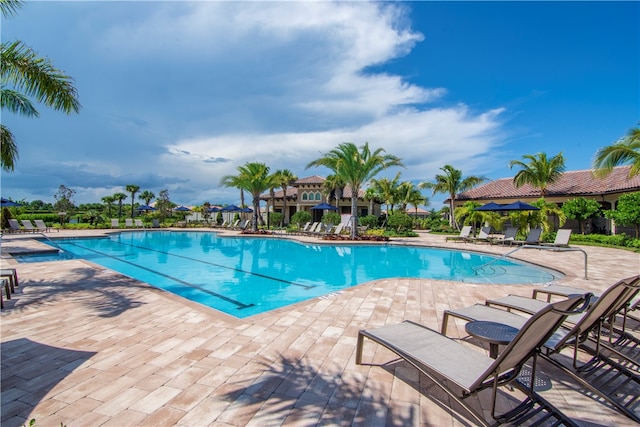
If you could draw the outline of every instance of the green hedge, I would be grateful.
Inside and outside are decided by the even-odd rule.
[[[624,247],[640,250],[640,239],[631,238],[625,234],[613,235],[589,234],[583,235],[573,233],[570,242],[577,243],[593,244]]]

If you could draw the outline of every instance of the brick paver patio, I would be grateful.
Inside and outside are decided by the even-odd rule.
[[[82,260],[19,264],[3,256],[3,266],[17,267],[21,285],[1,313],[2,385],[1,426],[21,426],[35,417],[38,426],[199,426],[358,425],[437,426],[470,425],[465,413],[448,410],[444,394],[408,365],[397,361],[392,353],[370,342],[365,345],[364,359],[369,365],[354,365],[357,331],[409,319],[439,330],[444,309],[465,306],[510,293],[531,296],[532,285],[481,285],[420,279],[379,280],[257,316],[239,320]],[[640,255],[632,252],[587,246],[589,280],[584,279],[583,254],[532,250],[521,250],[516,257],[559,270],[567,276],[558,283],[599,291],[621,278],[640,273]],[[543,363],[543,371],[553,379],[551,388],[540,393],[580,425],[634,425],[629,419],[615,412]],[[444,242],[444,237],[423,233],[420,238],[400,240],[395,243],[445,246],[503,254],[509,247]],[[2,251],[33,248],[38,243],[20,236],[3,236]],[[487,392],[471,398],[488,416]],[[453,323],[449,328],[449,336],[465,337],[463,323]],[[504,390],[501,410],[509,403],[510,391]],[[478,342],[468,342],[479,351],[487,351]],[[72,232],[51,233],[55,237]]]

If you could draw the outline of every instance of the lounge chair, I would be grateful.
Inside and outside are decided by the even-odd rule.
[[[125,227],[128,228],[133,228],[134,226],[133,221],[134,220],[130,218],[126,218],[125,221]]]
[[[34,232],[38,231],[36,227],[34,227],[33,223],[28,219],[22,219],[21,222],[24,228],[25,233],[26,232],[30,232],[34,233]]]
[[[141,228],[145,228],[144,224],[141,219],[134,219],[134,223],[136,227]]]
[[[155,228],[160,228],[160,224],[159,219],[155,218],[153,219],[152,220],[152,227]]]
[[[119,220],[114,218],[112,218],[111,221],[111,228],[120,228]]]
[[[541,243],[542,246],[561,247],[568,247],[570,238],[572,231],[571,229],[559,229],[556,234],[555,239],[553,243]]]
[[[531,380],[527,386],[515,381],[525,363],[533,356],[531,379],[535,378],[537,355],[540,345],[549,339],[554,332],[575,307],[584,302],[586,296],[576,296],[563,301],[548,305],[523,324],[509,345],[494,359],[422,325],[408,321],[371,330],[363,330],[359,332],[356,351],[356,364],[362,364],[363,341],[365,337],[391,350],[431,380],[473,417],[475,424],[486,426],[492,425],[464,399],[486,388],[492,388],[491,417],[501,422],[508,422],[517,416],[519,420],[535,413],[529,413],[535,404],[542,406],[560,421],[570,425],[574,424],[544,400],[534,391],[535,381]],[[513,384],[527,395],[527,399],[514,409],[505,414],[500,415],[496,414],[497,386]],[[443,400],[438,403],[451,407],[451,402]]]
[[[512,244],[527,245],[536,245],[540,243],[540,238],[542,233],[542,229],[540,228],[532,228],[529,232],[525,240],[517,241],[519,240],[513,240]]]
[[[319,222],[315,222],[305,231],[301,232],[301,234],[306,235],[310,235],[315,233],[317,228],[321,226],[321,223]]]
[[[638,276],[619,281],[608,289],[594,302],[589,293],[590,307],[582,315],[572,316],[548,340],[543,343],[541,355],[544,359],[560,369],[575,380],[583,388],[601,397],[624,414],[635,421],[640,423],[640,416],[633,411],[640,402],[638,391],[640,387],[640,375],[628,368],[627,360],[621,363],[611,358],[602,350],[603,344],[600,338],[602,325],[611,314],[618,311],[623,304],[637,292],[640,281]],[[442,327],[442,334],[446,333],[449,317],[453,316],[468,321],[488,321],[500,323],[519,329],[528,321],[526,317],[487,305],[476,304],[472,306],[454,310],[445,310]],[[573,353],[570,366],[565,362],[566,357],[560,354],[563,349],[572,349]],[[591,355],[590,361],[579,362],[578,356],[579,349]],[[511,305],[515,309],[514,298],[510,304],[504,300],[491,300],[491,304]],[[533,306],[519,308],[524,313],[534,312]],[[618,386],[614,393],[607,390],[616,380]],[[538,301],[538,307],[546,307],[548,303]],[[628,392],[624,388],[631,388]]]
[[[469,239],[472,228],[472,226],[463,226],[458,236],[446,236],[445,241],[453,240],[454,241],[466,241]]]
[[[43,232],[47,232],[51,231],[51,228],[46,225],[43,220],[35,219],[37,220],[34,220],[35,225],[38,231]]]
[[[8,218],[9,228],[8,232],[13,233],[23,233],[25,230],[20,226],[19,222],[15,219],[10,218],[9,220]]]
[[[19,286],[17,271],[15,268],[4,268],[0,270],[0,279],[7,280],[10,288],[11,293],[15,293],[15,288]]]
[[[487,242],[488,244],[490,241],[490,237],[491,227],[482,227],[479,232],[477,236],[468,238],[467,241],[475,243]]]
[[[490,239],[490,243],[493,244],[504,244],[502,245],[509,244],[510,246],[515,239],[517,234],[518,228],[516,227],[508,227],[505,231],[504,235],[500,238],[496,238]]]

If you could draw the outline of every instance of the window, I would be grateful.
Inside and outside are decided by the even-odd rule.
[[[322,200],[322,196],[320,192],[316,192],[318,193],[315,193],[315,199],[316,201],[320,201]]]
[[[308,200],[308,195],[305,191],[303,194],[302,192],[302,199],[303,201]]]

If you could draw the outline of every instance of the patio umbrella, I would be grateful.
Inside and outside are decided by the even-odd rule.
[[[535,206],[525,203],[521,201],[516,201],[516,202],[502,206],[502,210],[509,211],[520,211],[535,210],[539,210],[539,208]]]
[[[1,202],[0,207],[8,207],[23,206],[20,204],[4,198],[1,198]]]
[[[228,205],[222,208],[221,211],[224,212],[241,212],[242,210],[242,208],[232,204],[233,205]]]
[[[154,211],[157,209],[153,207],[148,205],[142,205],[137,208],[138,211]]]
[[[254,210],[248,207],[243,207],[245,208],[241,208],[241,212],[244,213],[252,213],[253,211]]]
[[[211,213],[220,212],[221,210],[221,208],[215,207],[216,206],[208,208],[207,212]]]
[[[187,207],[183,206],[179,206],[179,207],[174,208],[174,211],[179,212],[189,212],[192,210]]]
[[[338,208],[324,202],[323,203],[316,205],[310,208],[310,209],[315,210],[338,210]]]
[[[499,204],[494,202],[491,202],[479,207],[478,207],[473,210],[478,211],[497,211],[504,210],[504,205]]]

